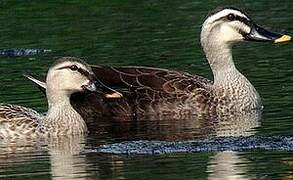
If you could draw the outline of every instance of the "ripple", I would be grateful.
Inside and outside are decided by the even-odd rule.
[[[15,48],[11,49],[4,49],[0,50],[0,56],[5,57],[21,57],[32,56],[36,55],[45,54],[50,52],[53,50],[45,49],[26,49],[18,48]]]
[[[240,137],[218,138],[214,138],[198,140],[167,142],[169,141],[157,141],[143,140],[126,142],[110,144],[101,146],[94,150],[94,152],[103,153],[117,154],[138,155],[152,155],[159,154],[182,153],[212,152],[231,151],[263,150],[288,151],[293,151],[293,137],[276,136],[276,137],[256,137]]]

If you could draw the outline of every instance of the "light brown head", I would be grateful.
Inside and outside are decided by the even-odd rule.
[[[46,83],[46,92],[49,105],[59,103],[66,99],[69,99],[72,94],[77,92],[81,92],[88,91],[98,93],[110,99],[113,93],[115,97],[118,94],[120,98],[122,95],[116,91],[106,86],[101,82],[97,79],[90,66],[82,60],[77,58],[71,57],[64,57],[57,60],[55,64],[50,68],[47,74]]]

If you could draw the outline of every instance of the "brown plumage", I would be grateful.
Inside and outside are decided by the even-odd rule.
[[[110,67],[93,65],[92,68],[97,77],[99,77],[102,82],[108,86],[120,90],[125,98],[104,101],[104,107],[103,112],[112,117],[121,119],[138,118],[167,118],[167,116],[175,118],[175,115],[180,115],[182,119],[184,115],[188,115],[196,114],[193,107],[187,107],[186,104],[189,100],[195,89],[204,91],[212,85],[212,82],[202,77],[182,72],[174,71],[165,69],[145,67]]]
[[[0,104],[0,140],[3,135],[6,134],[11,134],[12,131],[13,133],[13,138],[18,138],[22,136],[24,135],[22,134],[30,134],[32,135],[28,138],[33,138],[39,135],[38,131],[36,131],[41,124],[41,121],[42,115],[31,109],[20,106],[14,105],[5,104]]]

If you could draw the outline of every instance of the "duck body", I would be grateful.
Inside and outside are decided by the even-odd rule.
[[[122,91],[124,98],[115,101],[105,102],[105,112],[112,116],[123,117],[125,118],[133,116],[141,118],[157,118],[161,119],[168,118],[173,118],[178,119],[194,117],[202,114],[214,116],[226,113],[244,113],[252,110],[261,109],[261,100],[256,90],[245,77],[240,74],[235,75],[231,75],[234,79],[226,84],[217,84],[203,77],[182,72],[158,68],[142,67],[107,67],[94,65],[92,67],[93,71],[102,82],[108,86],[123,89]]]
[[[0,139],[11,139],[16,138],[23,137],[26,135],[30,136],[30,137],[34,138],[42,134],[42,126],[41,128],[42,120],[43,116],[31,109],[20,106],[7,104],[1,104],[0,107]]]
[[[82,134],[86,132],[87,128],[85,123],[81,116],[75,112],[70,112],[69,109],[59,109],[65,114],[61,114],[55,111],[53,116],[49,114],[45,116],[37,112],[32,109],[21,106],[14,105],[8,104],[2,104],[0,107],[0,139],[11,139],[33,138],[44,137],[49,135],[52,136],[74,134]]]

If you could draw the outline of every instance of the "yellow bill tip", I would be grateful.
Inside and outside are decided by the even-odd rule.
[[[292,40],[292,37],[288,35],[284,35],[279,38],[275,40],[274,39],[274,43],[279,43],[288,42]]]
[[[118,92],[115,92],[111,94],[106,94],[106,98],[121,98],[124,96],[122,94]]]

